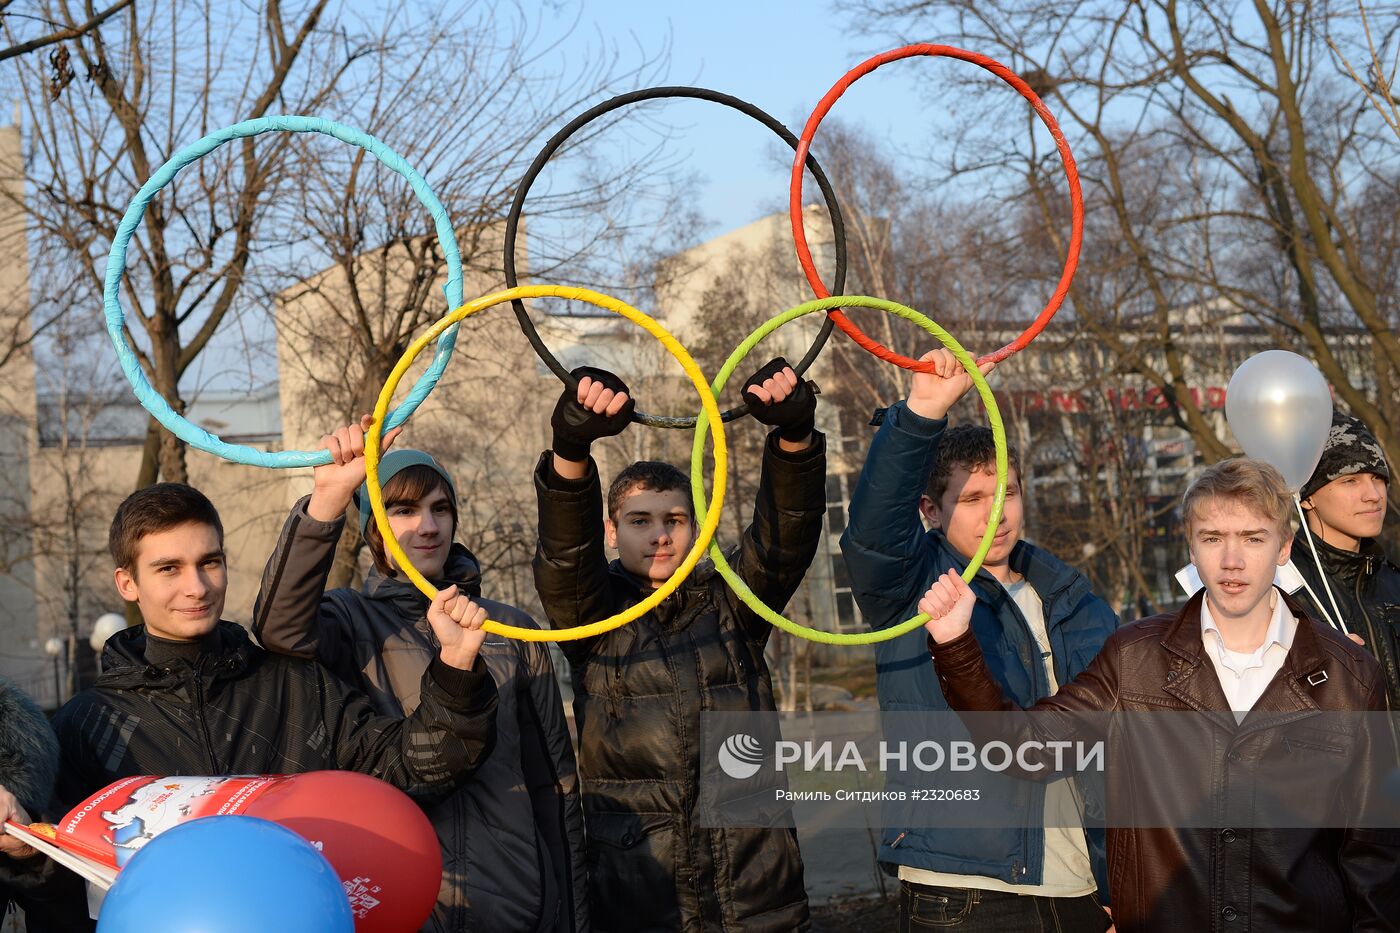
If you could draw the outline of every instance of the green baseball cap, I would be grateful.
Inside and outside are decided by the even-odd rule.
[[[455,503],[456,493],[453,481],[449,473],[431,456],[423,451],[411,449],[392,449],[379,460],[378,474],[381,488],[387,485],[393,477],[407,468],[415,466],[426,466],[438,473],[446,483],[449,495]],[[358,511],[361,535],[364,536],[373,513],[370,504],[368,486],[366,481],[352,499]]]

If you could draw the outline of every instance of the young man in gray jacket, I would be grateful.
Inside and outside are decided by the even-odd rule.
[[[437,933],[575,933],[588,929],[582,814],[577,785],[577,770],[554,670],[545,644],[488,635],[479,653],[499,690],[494,752],[452,796],[425,809],[440,836],[444,870],[438,903],[425,929]],[[254,613],[254,631],[268,650],[316,660],[368,694],[378,714],[403,717],[419,705],[419,682],[436,649],[425,615],[429,601],[400,572],[374,524],[365,486],[364,433],[372,423],[368,416],[321,439],[335,461],[316,469],[313,492],[294,506],[266,569]],[[492,618],[515,626],[538,627],[528,615],[508,605],[481,598],[481,570],[473,554],[452,539],[457,528],[456,489],[449,474],[428,453],[393,449],[381,459],[379,474],[391,528],[416,568],[438,586],[465,593]],[[361,532],[375,561],[361,589],[324,589],[351,499],[357,503]]]

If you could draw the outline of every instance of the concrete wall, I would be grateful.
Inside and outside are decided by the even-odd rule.
[[[41,650],[42,642],[35,627],[37,586],[33,556],[35,541],[30,519],[30,450],[36,440],[33,385],[33,357],[26,348],[16,352],[0,371],[0,496],[0,675],[29,687],[51,683],[51,663]],[[0,336],[0,356],[12,346],[24,343],[30,335],[28,253],[22,204],[24,189],[20,130],[17,126],[0,127]]]

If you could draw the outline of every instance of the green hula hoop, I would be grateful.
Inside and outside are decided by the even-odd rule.
[[[1004,427],[996,401],[974,358],[949,334],[933,321],[912,309],[894,302],[867,296],[837,296],[807,302],[775,316],[752,332],[731,354],[713,380],[712,391],[717,398],[737,366],[770,332],[806,314],[844,307],[863,307],[884,311],[915,323],[936,338],[953,353],[969,374],[986,408],[995,443],[997,484],[991,515],[978,549],[961,576],[971,583],[992,545],[1003,509],[1008,477],[1007,446]],[[896,638],[926,623],[929,617],[923,612],[892,627],[869,632],[844,634],[822,631],[798,624],[777,613],[759,599],[730,566],[716,541],[711,541],[709,554],[717,570],[740,599],[769,623],[793,635],[817,642],[838,645],[866,645]],[[701,418],[697,423],[691,462],[691,489],[697,517],[702,524],[707,518],[708,505],[703,484],[703,459],[708,422]]]

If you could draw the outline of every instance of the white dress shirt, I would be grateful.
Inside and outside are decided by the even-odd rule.
[[[1219,626],[1211,614],[1209,600],[1208,596],[1202,600],[1200,616],[1203,642],[1225,696],[1238,724],[1245,718],[1282,665],[1294,638],[1298,622],[1282,598],[1278,598],[1262,644],[1251,653],[1235,652],[1226,648]]]

